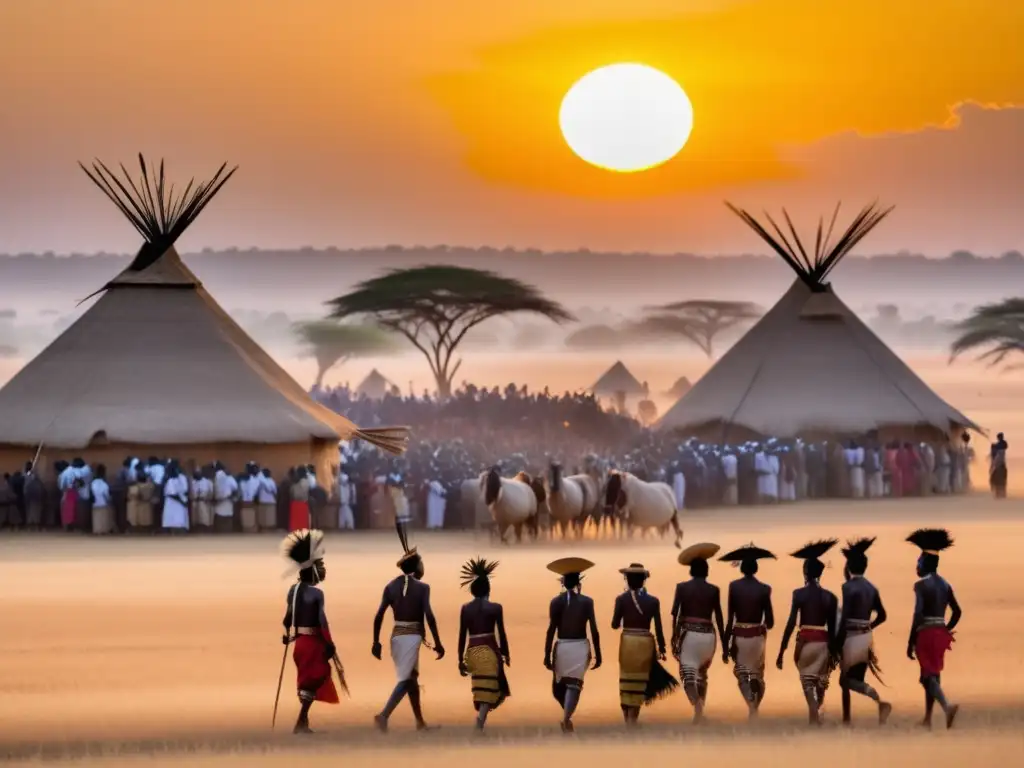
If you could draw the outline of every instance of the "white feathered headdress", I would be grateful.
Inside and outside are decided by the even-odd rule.
[[[324,534],[321,530],[300,529],[289,534],[281,544],[281,552],[284,557],[291,561],[290,573],[303,570],[312,567],[316,561],[323,559],[325,553]]]

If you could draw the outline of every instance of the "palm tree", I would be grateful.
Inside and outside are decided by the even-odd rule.
[[[983,305],[975,308],[968,318],[956,324],[955,329],[959,334],[951,345],[950,363],[965,352],[979,352],[977,359],[985,361],[992,367],[1004,364],[1008,356],[1017,353],[1024,353],[1024,298],[1011,298],[1000,302]],[[1020,367],[1019,362],[1008,366],[1008,368]]]

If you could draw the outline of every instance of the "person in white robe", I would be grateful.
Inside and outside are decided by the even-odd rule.
[[[768,455],[762,446],[758,445],[755,447],[754,464],[754,468],[757,478],[757,485],[758,503],[765,504],[771,501],[769,489],[771,471],[771,467]]]
[[[808,478],[806,449],[806,445],[801,439],[797,438],[793,448],[793,452],[795,459],[797,475],[796,486],[796,497],[799,501],[808,497]]]
[[[193,486],[193,522],[195,526],[204,529],[209,529],[213,527],[213,498],[214,492],[213,483],[209,476],[210,468],[209,467],[197,471]]]
[[[427,528],[434,530],[443,529],[447,500],[447,493],[444,487],[439,480],[435,479],[429,483],[427,505]]]
[[[257,522],[259,529],[266,531],[277,529],[277,510],[278,488],[269,468],[264,468],[262,472],[258,477],[259,485],[257,495]]]
[[[686,491],[686,482],[685,475],[682,468],[678,462],[674,462],[671,468],[671,484],[677,509],[684,510]]]
[[[104,535],[112,533],[116,530],[114,514],[114,509],[111,502],[111,492],[106,479],[106,470],[104,464],[99,464],[96,469],[95,475],[88,486],[92,503],[92,533],[96,535]]]
[[[183,474],[175,463],[171,463],[168,469],[163,488],[163,502],[162,527],[170,530],[185,531],[189,530],[189,516],[188,505],[189,485],[188,478]]]
[[[950,492],[950,473],[951,463],[949,445],[940,445],[936,455],[935,482],[936,493],[947,496]]]
[[[261,486],[261,479],[258,466],[253,462],[249,462],[246,467],[246,474],[239,484],[240,508],[240,521],[242,531],[251,533],[259,530],[256,507],[258,494]]]
[[[214,488],[214,527],[219,532],[230,532],[234,530],[234,505],[238,492],[238,484],[234,477],[227,472],[223,464],[217,462],[213,484]]]
[[[780,502],[796,502],[797,479],[796,458],[788,447],[784,447],[776,458],[780,465],[779,475],[778,473],[779,497]]]
[[[935,451],[929,443],[921,442],[919,448],[919,453],[921,464],[921,471],[920,489],[921,495],[926,496],[932,495],[935,491],[935,485],[934,480],[936,461]]]
[[[738,457],[731,451],[726,453],[722,456],[721,460],[725,483],[723,503],[727,506],[734,506],[738,504]]]
[[[356,494],[355,487],[348,475],[342,472],[338,478],[339,512],[338,528],[341,530],[354,530],[355,525],[353,508],[356,500],[355,498]]]
[[[777,503],[779,499],[779,478],[781,467],[779,456],[775,453],[768,453],[766,459],[768,470],[766,488],[769,503]]]
[[[850,441],[848,445],[844,450],[844,459],[848,469],[850,481],[851,497],[857,499],[865,498],[865,474],[863,465],[864,461],[864,450],[858,446],[855,441]]]
[[[884,497],[884,478],[881,454],[877,446],[870,446],[864,450],[863,468],[864,466],[866,496],[872,499]]]
[[[150,459],[146,470],[147,474],[155,485],[159,486],[163,484],[166,476],[166,471],[164,466],[156,457]]]

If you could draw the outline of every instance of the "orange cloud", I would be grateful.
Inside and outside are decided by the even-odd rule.
[[[846,132],[868,136],[948,125],[954,106],[967,100],[988,105],[1024,105],[1024,51],[1019,44],[1019,30],[1024,29],[1024,3],[988,0],[750,0],[674,18],[592,23],[554,28],[480,49],[475,66],[430,77],[426,86],[448,113],[465,146],[465,163],[486,181],[503,186],[602,199],[638,198],[802,177],[806,167],[786,159],[790,149]],[[645,174],[615,175],[589,167],[573,155],[561,139],[557,123],[558,105],[567,88],[588,70],[613,61],[642,61],[670,73],[685,87],[695,105],[696,125],[689,144],[676,160]]]

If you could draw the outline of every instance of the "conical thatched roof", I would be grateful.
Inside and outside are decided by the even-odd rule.
[[[405,446],[402,429],[367,435],[346,419],[313,401],[306,392],[226,314],[181,260],[173,244],[183,228],[174,215],[173,204],[189,212],[189,191],[176,200],[162,191],[163,171],[161,166],[159,191],[148,196],[156,211],[151,217],[131,216],[126,208],[146,198],[146,193],[115,195],[104,189],[147,240],[132,264],[103,288],[99,300],[0,390],[0,440],[4,445],[84,449],[98,439],[111,443],[180,445],[222,443],[300,443],[315,438],[332,440],[363,437],[397,452]],[[164,248],[157,257],[151,251],[157,246]],[[196,190],[220,189],[200,184]]]
[[[693,385],[686,376],[680,376],[666,393],[670,397],[677,399],[683,396],[692,389]]]
[[[394,385],[374,368],[359,385],[356,391],[358,395],[374,399],[381,399],[391,390]]]
[[[646,394],[643,386],[629,371],[621,361],[617,361],[591,387],[591,391],[597,395],[614,395],[622,391],[628,396]]]
[[[766,436],[789,437],[808,433],[861,434],[875,429],[929,427],[944,433],[955,427],[978,428],[969,419],[938,396],[843,303],[825,280],[830,270],[886,213],[871,207],[864,210],[832,249],[820,225],[816,247],[810,255],[795,236],[793,246],[776,226],[777,240],[746,213],[737,211],[796,271],[798,278],[772,309],[703,376],[659,421],[659,427],[697,431],[719,424],[725,432],[731,425]]]

